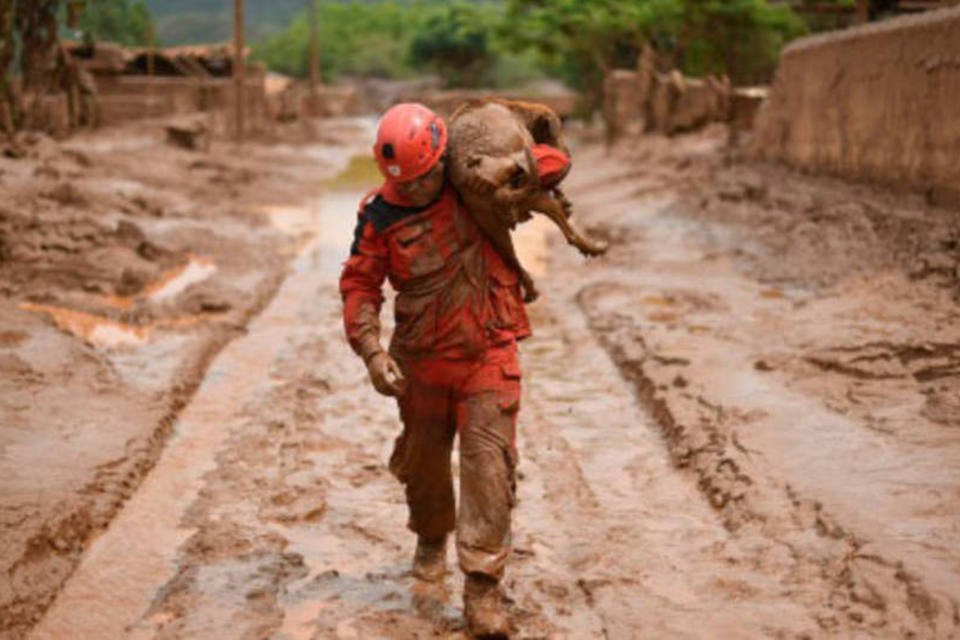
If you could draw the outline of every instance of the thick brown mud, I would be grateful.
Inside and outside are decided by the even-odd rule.
[[[910,279],[910,245],[932,252],[921,240],[949,225],[916,227],[914,238],[878,231],[869,242],[839,214],[821,222],[822,236],[845,246],[845,252],[818,253],[797,219],[817,213],[791,204],[804,192],[824,211],[854,200],[870,211],[909,210],[897,197],[729,161],[719,147],[720,135],[709,134],[667,142],[654,139],[629,152],[580,146],[568,190],[581,226],[612,243],[608,257],[586,262],[542,219],[524,226],[515,244],[544,294],[531,310],[536,334],[522,345],[524,388],[519,425],[519,500],[506,582],[508,607],[519,638],[950,638],[958,634],[957,447],[950,404],[957,388],[953,281],[941,273]],[[409,575],[414,536],[406,530],[402,489],[385,467],[399,425],[393,401],[376,395],[342,336],[336,278],[347,249],[366,172],[355,166],[321,198],[302,206],[282,200],[263,210],[276,229],[299,240],[290,273],[270,305],[219,355],[173,428],[173,435],[155,467],[107,530],[95,541],[31,638],[465,638],[455,564],[443,585],[423,586]],[[790,192],[790,205],[748,194]],[[20,332],[0,333],[2,344],[21,344]]]
[[[629,171],[597,170],[603,181],[580,174],[579,192],[587,217],[615,241],[607,265],[570,266],[583,275],[577,300],[592,329],[662,429],[676,466],[690,470],[728,529],[740,536],[755,535],[791,550],[791,574],[822,585],[811,601],[820,633],[888,637],[951,637],[958,632],[960,596],[956,531],[959,441],[940,407],[958,394],[955,277],[952,273],[914,273],[911,268],[920,258],[948,248],[956,228],[948,212],[927,208],[917,200],[834,181],[803,178],[775,168],[724,163],[718,136],[705,135],[666,146],[664,141],[651,140],[639,157]],[[627,192],[638,168],[644,182],[644,195]],[[802,230],[807,218],[819,220],[816,237]],[[924,227],[905,227],[903,219],[926,218]]]
[[[338,169],[331,145],[317,148],[251,144],[243,158],[218,143],[210,153],[196,154],[166,147],[159,123],[103,132],[58,143],[31,133],[18,140],[23,157],[0,157],[4,202],[0,207],[0,313],[4,339],[0,341],[0,563],[0,637],[20,638],[41,617],[93,538],[106,527],[152,466],[171,432],[171,425],[198,385],[210,360],[268,301],[279,285],[297,238],[265,224],[260,208],[274,202],[294,202],[318,191],[318,182]]]
[[[458,575],[439,588],[417,585],[408,572],[414,539],[406,529],[402,491],[383,464],[398,428],[392,401],[374,395],[361,365],[341,337],[336,279],[352,220],[343,214],[361,195],[327,198],[316,227],[336,231],[337,244],[309,244],[271,306],[217,359],[200,391],[178,421],[175,438],[144,485],[93,549],[32,638],[56,638],[69,631],[78,637],[223,638],[227,628],[234,637],[327,638],[462,636]],[[801,633],[816,628],[805,609],[777,590],[770,575],[739,562],[752,551],[733,540],[691,482],[673,471],[658,433],[600,345],[592,339],[568,287],[550,288],[552,303],[537,308],[538,335],[524,346],[527,385],[521,422],[522,478],[508,593],[520,637],[630,637],[638,628],[678,637],[696,638],[705,623],[728,637],[750,637],[757,630]],[[545,249],[542,224],[519,243],[534,266]],[[97,602],[111,603],[94,616],[84,613]]]

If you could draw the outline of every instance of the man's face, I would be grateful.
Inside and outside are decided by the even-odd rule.
[[[415,179],[396,184],[396,189],[399,194],[411,202],[413,206],[421,207],[432,203],[438,196],[443,186],[445,163],[442,158],[432,169],[425,174]]]

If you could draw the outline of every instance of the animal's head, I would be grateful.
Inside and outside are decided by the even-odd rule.
[[[540,187],[534,158],[529,147],[525,147],[504,155],[492,155],[481,153],[473,153],[464,158],[464,165],[471,178],[471,183],[490,195],[500,204],[514,203],[527,198]]]
[[[540,187],[534,159],[531,153],[533,141],[529,131],[510,109],[496,102],[471,103],[451,117],[451,175],[458,189],[480,196],[496,208],[498,215],[502,215],[513,225],[525,211],[524,202],[534,196]]]

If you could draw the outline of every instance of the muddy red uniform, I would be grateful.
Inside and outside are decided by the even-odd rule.
[[[434,203],[424,207],[402,206],[403,199],[387,185],[363,200],[350,257],[345,264],[340,281],[346,333],[352,347],[367,362],[381,351],[379,313],[384,299],[381,287],[387,278],[397,293],[395,304],[396,327],[388,351],[400,364],[409,385],[398,401],[404,428],[390,461],[391,470],[405,486],[410,513],[409,527],[420,536],[437,540],[457,528],[457,551],[463,571],[500,577],[509,549],[510,510],[514,503],[515,421],[520,399],[520,371],[515,342],[531,334],[516,273],[506,266],[463,209],[454,190],[447,185]],[[453,438],[459,431],[461,439],[461,496],[459,517],[455,517],[450,461]]]

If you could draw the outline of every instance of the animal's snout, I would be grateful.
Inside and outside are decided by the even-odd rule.
[[[530,173],[519,163],[515,163],[512,169],[507,182],[512,189],[521,189],[528,185]]]

